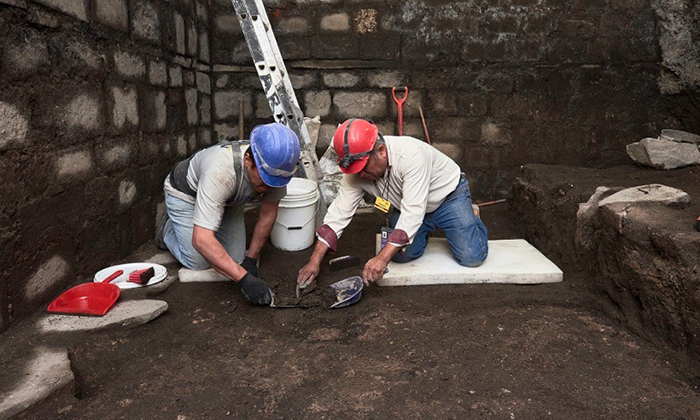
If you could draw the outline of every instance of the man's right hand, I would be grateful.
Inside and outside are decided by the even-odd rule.
[[[253,276],[249,273],[245,273],[247,274],[240,280],[237,283],[241,288],[242,293],[247,301],[254,304],[264,306],[270,305],[272,298],[272,293],[267,284],[258,278]]]
[[[304,287],[314,281],[318,275],[320,271],[320,264],[313,261],[309,261],[306,265],[299,270],[297,282],[299,286]]]

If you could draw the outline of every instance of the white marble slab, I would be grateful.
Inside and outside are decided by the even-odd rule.
[[[453,259],[446,238],[431,238],[423,256],[411,262],[401,264],[392,262],[388,265],[389,271],[377,284],[383,286],[433,285],[442,284],[469,284],[492,283],[529,284],[554,283],[563,281],[563,272],[540,252],[525,240],[519,239],[489,241],[489,256],[481,266],[474,268],[461,266]]]
[[[205,270],[191,270],[183,267],[179,269],[178,273],[179,281],[182,283],[207,282],[225,282],[230,280],[221,274],[216,271],[212,268]]]

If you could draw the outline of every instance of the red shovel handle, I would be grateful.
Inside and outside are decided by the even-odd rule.
[[[402,136],[403,134],[403,105],[407,98],[408,94],[408,87],[403,86],[404,94],[402,98],[397,98],[396,93],[396,87],[392,87],[392,95],[394,100],[397,105],[398,111],[398,127],[399,135]]]
[[[404,90],[404,94],[402,98],[397,98],[396,93],[396,87],[392,87],[392,94],[394,101],[398,104],[402,104],[406,101],[408,94],[408,87],[404,86],[402,87]]]
[[[109,283],[124,273],[123,270],[117,270],[109,276],[102,281],[101,283]]]

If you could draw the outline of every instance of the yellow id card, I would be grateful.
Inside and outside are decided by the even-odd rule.
[[[384,213],[388,213],[390,209],[391,205],[390,201],[384,199],[380,197],[376,197],[375,203],[374,204],[374,208],[378,209]]]

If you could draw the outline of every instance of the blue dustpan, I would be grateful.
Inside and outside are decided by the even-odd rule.
[[[353,276],[329,285],[336,291],[336,296],[337,302],[332,305],[331,308],[340,308],[349,306],[359,301],[361,297],[361,294],[364,284],[360,276]]]

